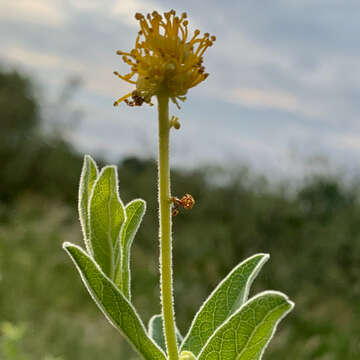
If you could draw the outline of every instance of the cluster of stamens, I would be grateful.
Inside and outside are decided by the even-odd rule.
[[[151,96],[165,94],[179,107],[178,100],[184,101],[188,90],[205,80],[208,76],[203,65],[203,56],[207,48],[213,45],[216,38],[208,33],[199,38],[200,30],[195,30],[193,36],[189,38],[187,14],[183,13],[180,17],[172,10],[161,15],[155,11],[145,16],[139,13],[134,16],[140,25],[140,30],[136,39],[134,48],[129,52],[117,51],[117,54],[121,55],[124,62],[130,66],[130,72],[124,76],[114,71],[115,75],[129,83],[136,85],[136,89],[117,100],[114,104],[116,106],[123,101],[130,106],[140,106],[144,103],[151,104]],[[137,80],[132,79],[137,74]]]

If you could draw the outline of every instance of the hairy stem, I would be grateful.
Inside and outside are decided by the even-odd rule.
[[[170,130],[169,117],[169,97],[165,95],[158,95],[159,145],[158,171],[159,187],[159,199],[160,241],[160,276],[161,298],[164,331],[168,357],[169,360],[179,360],[175,330],[175,318],[173,302],[172,265],[172,250],[171,227],[170,177],[169,156],[169,134]]]

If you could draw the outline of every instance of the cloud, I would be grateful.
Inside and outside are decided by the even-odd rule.
[[[100,2],[101,1],[87,0],[77,0],[71,2],[71,6],[82,11],[96,11],[104,6],[105,2],[105,0]]]
[[[235,101],[248,106],[277,108],[289,110],[295,110],[298,106],[296,97],[289,94],[278,92],[268,92],[261,90],[257,89],[241,88],[233,90],[231,95],[231,99]]]
[[[53,55],[45,52],[41,52],[28,49],[19,46],[13,45],[15,46],[9,46],[5,49],[4,53],[6,58],[11,61],[19,63],[23,63],[25,59],[27,65],[34,66],[40,69],[45,67],[47,68],[54,69],[65,68],[73,72],[79,72],[82,68],[83,64],[79,61],[72,60],[67,57],[65,57],[58,55]]]
[[[214,0],[208,0],[204,12],[204,3],[190,0],[174,0],[170,6],[180,13],[189,9],[190,24],[204,32],[214,33],[218,40],[207,53],[204,63],[211,76],[207,81],[189,92],[189,98],[179,115],[184,126],[174,142],[179,147],[188,149],[194,161],[230,158],[238,155],[252,163],[272,167],[280,164],[291,167],[291,161],[285,162],[287,145],[295,143],[303,153],[322,152],[335,159],[340,152],[346,153],[348,161],[355,161],[359,150],[360,108],[360,53],[357,41],[360,25],[358,18],[360,3],[355,0],[344,2],[340,0],[276,0],[272,2],[245,0],[220,3]],[[116,49],[128,50],[133,46],[137,24],[133,13],[170,10],[166,0],[52,0],[16,1],[0,0],[0,43],[2,57],[35,71],[47,87],[50,82],[63,83],[63,79],[75,74],[83,78],[84,84],[80,98],[86,113],[77,142],[84,146],[97,138],[97,147],[117,154],[124,154],[131,141],[118,146],[113,134],[134,132],[130,128],[118,127],[118,117],[123,117],[140,124],[150,115],[140,109],[130,112],[125,106],[113,113],[111,102],[126,92],[129,87],[112,75],[113,69],[123,73],[128,69],[115,54]],[[180,143],[180,138],[189,139],[193,134],[202,134],[197,146]],[[99,136],[99,130],[95,124],[100,118],[109,120]],[[194,127],[190,127],[188,119],[194,119]],[[180,150],[178,160],[184,155]],[[96,105],[96,112],[90,105]]]
[[[38,24],[44,24],[52,26],[57,26],[64,25],[67,18],[66,14],[59,2],[54,1],[32,0],[31,1],[25,0],[7,1],[9,0],[0,0],[0,18],[7,20],[11,19],[15,21],[28,22]]]
[[[266,91],[258,89],[244,88],[237,88],[232,90],[229,97],[230,101],[251,107],[270,108],[285,110],[293,112],[297,112],[300,110],[299,101],[297,97],[289,93],[278,91]]]
[[[359,152],[360,148],[360,135],[352,134],[348,134],[344,133],[346,134],[338,134],[333,136],[328,140],[332,139],[329,145],[334,146],[337,148],[345,149]]]
[[[111,13],[113,18],[121,16],[122,21],[127,24],[131,26],[138,27],[138,22],[134,19],[134,14],[138,12],[143,13],[150,13],[154,10],[161,12],[163,11],[162,7],[156,2],[148,0],[116,0],[112,6]]]

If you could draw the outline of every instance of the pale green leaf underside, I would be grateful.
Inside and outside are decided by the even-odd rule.
[[[145,201],[139,199],[135,199],[125,206],[126,220],[122,227],[120,241],[115,251],[115,257],[116,261],[115,266],[116,271],[115,282],[126,297],[130,300],[131,298],[131,288],[130,255],[131,245],[144,215],[146,206]]]
[[[164,333],[163,328],[163,321],[162,316],[161,314],[157,314],[152,317],[149,322],[148,329],[148,333],[149,335],[157,344],[160,347],[166,352],[166,346]],[[182,341],[182,337],[178,329],[176,327],[176,338],[179,346]]]
[[[220,327],[216,331],[211,337],[199,355],[197,360],[260,360],[268,343],[271,339],[279,322],[293,307],[293,303],[288,300],[287,296],[281,293],[272,291],[268,291],[257,295],[246,303],[236,312]]]
[[[121,227],[125,218],[125,211],[118,194],[118,190],[117,171],[115,166],[108,166],[103,168],[94,186],[89,206],[90,212],[90,237],[93,254],[95,260],[106,275],[113,279],[115,272],[115,267],[114,250],[119,239],[119,235]]]
[[[98,170],[95,162],[89,155],[85,155],[80,180],[79,191],[79,195],[78,208],[80,221],[83,233],[84,240],[86,248],[89,254],[92,254],[92,251],[90,241],[90,235],[89,216],[88,209],[89,201],[92,191],[93,187],[98,175]]]
[[[125,335],[125,336],[140,354],[147,360],[167,360],[161,349],[148,337],[144,326],[131,303],[125,297],[111,280],[100,270],[98,266],[82,249],[75,245],[68,243],[64,243],[64,248],[70,256],[79,272],[83,281],[89,292],[98,306],[112,325]]]
[[[249,293],[249,289],[253,281],[263,265],[269,258],[269,254],[257,254],[247,259],[235,267],[217,287],[203,304],[194,319],[181,347],[181,351],[186,350],[190,351],[196,355],[198,355],[205,344],[218,327],[235,311],[246,302]]]

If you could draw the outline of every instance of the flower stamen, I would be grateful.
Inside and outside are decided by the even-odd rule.
[[[132,92],[131,92],[127,94],[115,101],[113,105],[116,106],[120,105],[118,104],[120,103],[132,95]]]
[[[127,82],[132,84],[136,84],[136,82],[132,80],[129,79],[133,76],[134,76],[135,72],[129,73],[131,74],[124,75],[124,76],[120,74],[116,71],[114,71],[114,75],[115,75],[121,79]]]
[[[205,80],[208,76],[202,63],[204,54],[208,47],[212,46],[216,38],[208,33],[199,38],[200,30],[195,30],[193,35],[189,41],[187,13],[183,13],[178,17],[173,9],[161,15],[155,11],[145,16],[139,13],[135,13],[135,19],[139,21],[140,29],[136,39],[134,48],[129,52],[117,51],[117,54],[122,56],[122,60],[132,69],[128,75],[121,75],[115,71],[114,74],[121,79],[136,86],[136,90],[122,97],[113,104],[117,105],[122,101],[131,106],[141,106],[144,102],[150,104],[152,96],[163,94],[168,95],[171,100],[180,109],[178,100],[183,101],[188,90]],[[137,74],[137,80],[131,79]],[[132,100],[127,99],[132,96]]]

